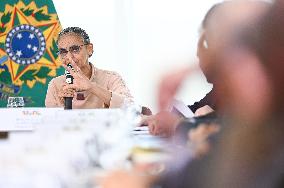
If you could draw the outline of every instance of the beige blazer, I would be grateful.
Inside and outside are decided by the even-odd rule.
[[[112,92],[112,96],[109,108],[118,108],[124,103],[124,100],[129,101],[133,101],[133,97],[131,95],[129,90],[126,86],[125,83],[119,74],[115,72],[103,70],[96,68],[92,64],[92,75],[90,79],[93,82],[95,82],[102,87]],[[62,89],[62,87],[65,82],[65,74],[52,79],[49,84],[45,100],[45,107],[63,107],[64,105],[58,96],[58,92]],[[72,105],[74,109],[81,109],[86,108],[84,109],[97,108],[108,108],[103,102],[102,100],[95,95],[87,91],[79,92],[84,94],[84,100],[78,100],[76,96],[73,98]]]

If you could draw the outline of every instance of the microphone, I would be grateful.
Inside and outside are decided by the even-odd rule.
[[[72,103],[73,97],[64,97],[64,109],[72,109]],[[66,83],[71,84],[73,84],[73,80],[74,78],[70,73],[69,71],[65,70],[66,82]],[[70,63],[66,65],[70,68],[73,69],[72,65]]]

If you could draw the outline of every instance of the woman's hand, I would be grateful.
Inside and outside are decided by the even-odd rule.
[[[74,97],[75,95],[75,90],[67,87],[67,85],[70,85],[68,84],[64,84],[62,88],[58,93],[58,96],[60,100],[61,105],[62,104],[64,104],[64,97]]]
[[[73,84],[65,85],[66,89],[74,89],[76,91],[85,91],[90,90],[93,86],[94,83],[92,83],[76,64],[72,60],[70,61],[66,60],[66,62],[64,62],[63,67],[74,77]],[[69,63],[71,64],[73,68],[72,68],[65,66]]]

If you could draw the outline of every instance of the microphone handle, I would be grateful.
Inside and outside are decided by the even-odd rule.
[[[64,97],[64,109],[72,109],[72,103],[73,97]]]

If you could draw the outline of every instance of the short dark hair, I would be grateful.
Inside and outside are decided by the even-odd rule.
[[[203,19],[201,24],[201,28],[202,30],[205,29],[208,24],[208,23],[210,19],[210,18],[217,9],[218,8],[225,2],[219,2],[221,3],[217,3],[212,6],[207,12]]]
[[[215,12],[223,6],[228,3],[233,2],[233,0],[227,0],[229,1],[225,1],[214,4],[207,12],[202,21],[201,25],[201,29],[204,30],[208,25],[213,14],[215,14]],[[257,3],[261,4],[265,6],[271,6],[272,4],[271,2],[263,1],[247,1],[250,3]]]
[[[58,44],[58,42],[62,36],[67,35],[65,34],[73,33],[79,36],[83,39],[84,44],[90,44],[90,40],[89,36],[84,29],[83,29],[79,27],[68,27],[64,29],[59,33],[57,42]]]

